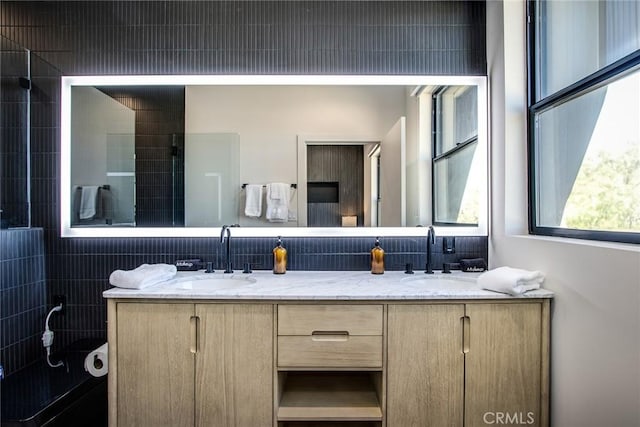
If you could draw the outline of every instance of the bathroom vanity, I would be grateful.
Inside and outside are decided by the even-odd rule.
[[[142,290],[111,289],[103,294],[108,300],[109,379],[109,422],[111,426],[392,426],[482,426],[500,420],[548,427],[550,302],[553,294],[543,289],[515,297],[478,289],[473,275],[406,275],[394,271],[377,277],[366,272],[292,272],[277,276],[265,271],[248,275],[215,273],[211,275],[180,273],[177,279]]]

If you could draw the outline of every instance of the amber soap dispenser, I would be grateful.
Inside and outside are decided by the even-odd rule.
[[[282,241],[281,237],[278,237],[276,246],[273,250],[274,263],[273,266],[273,274],[286,274],[287,256],[287,250],[282,245]]]
[[[384,251],[380,245],[379,237],[377,237],[375,241],[375,246],[370,250],[371,256],[371,274],[384,274]]]

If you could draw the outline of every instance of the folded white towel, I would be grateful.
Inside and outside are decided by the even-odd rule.
[[[245,215],[248,217],[260,217],[262,212],[262,185],[247,184],[245,188],[246,201],[245,206]]]
[[[478,285],[484,289],[514,295],[520,295],[525,292],[532,290],[539,289],[545,278],[544,274],[539,271],[531,271],[508,267],[501,267],[488,271],[480,275],[477,280]]]
[[[96,214],[96,205],[98,193],[98,186],[82,186],[81,197],[79,213],[79,219],[89,219],[93,218]]]
[[[267,196],[266,200],[267,204],[266,215],[266,219],[271,222],[286,222],[288,219],[290,188],[290,184],[280,183],[267,184]]]
[[[268,185],[269,193],[269,199],[274,200],[288,200],[289,186],[288,184],[280,183],[273,183]]]
[[[123,288],[136,289],[142,289],[173,278],[176,274],[177,270],[175,265],[165,264],[143,264],[132,270],[116,270],[111,273],[109,280],[111,285]]]

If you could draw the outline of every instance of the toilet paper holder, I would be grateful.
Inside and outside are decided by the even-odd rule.
[[[94,354],[94,358],[93,363],[94,368],[98,370],[102,369],[104,365],[103,361],[101,360],[97,354]]]
[[[100,377],[108,374],[108,344],[106,343],[92,351],[86,356],[84,364],[85,370],[91,375],[95,377]]]

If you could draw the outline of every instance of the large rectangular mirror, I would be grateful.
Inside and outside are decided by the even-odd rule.
[[[487,90],[485,77],[410,76],[83,76],[62,78],[61,236],[213,236],[223,224],[240,224],[235,236],[424,235],[424,226],[435,224],[440,234],[487,235]]]

